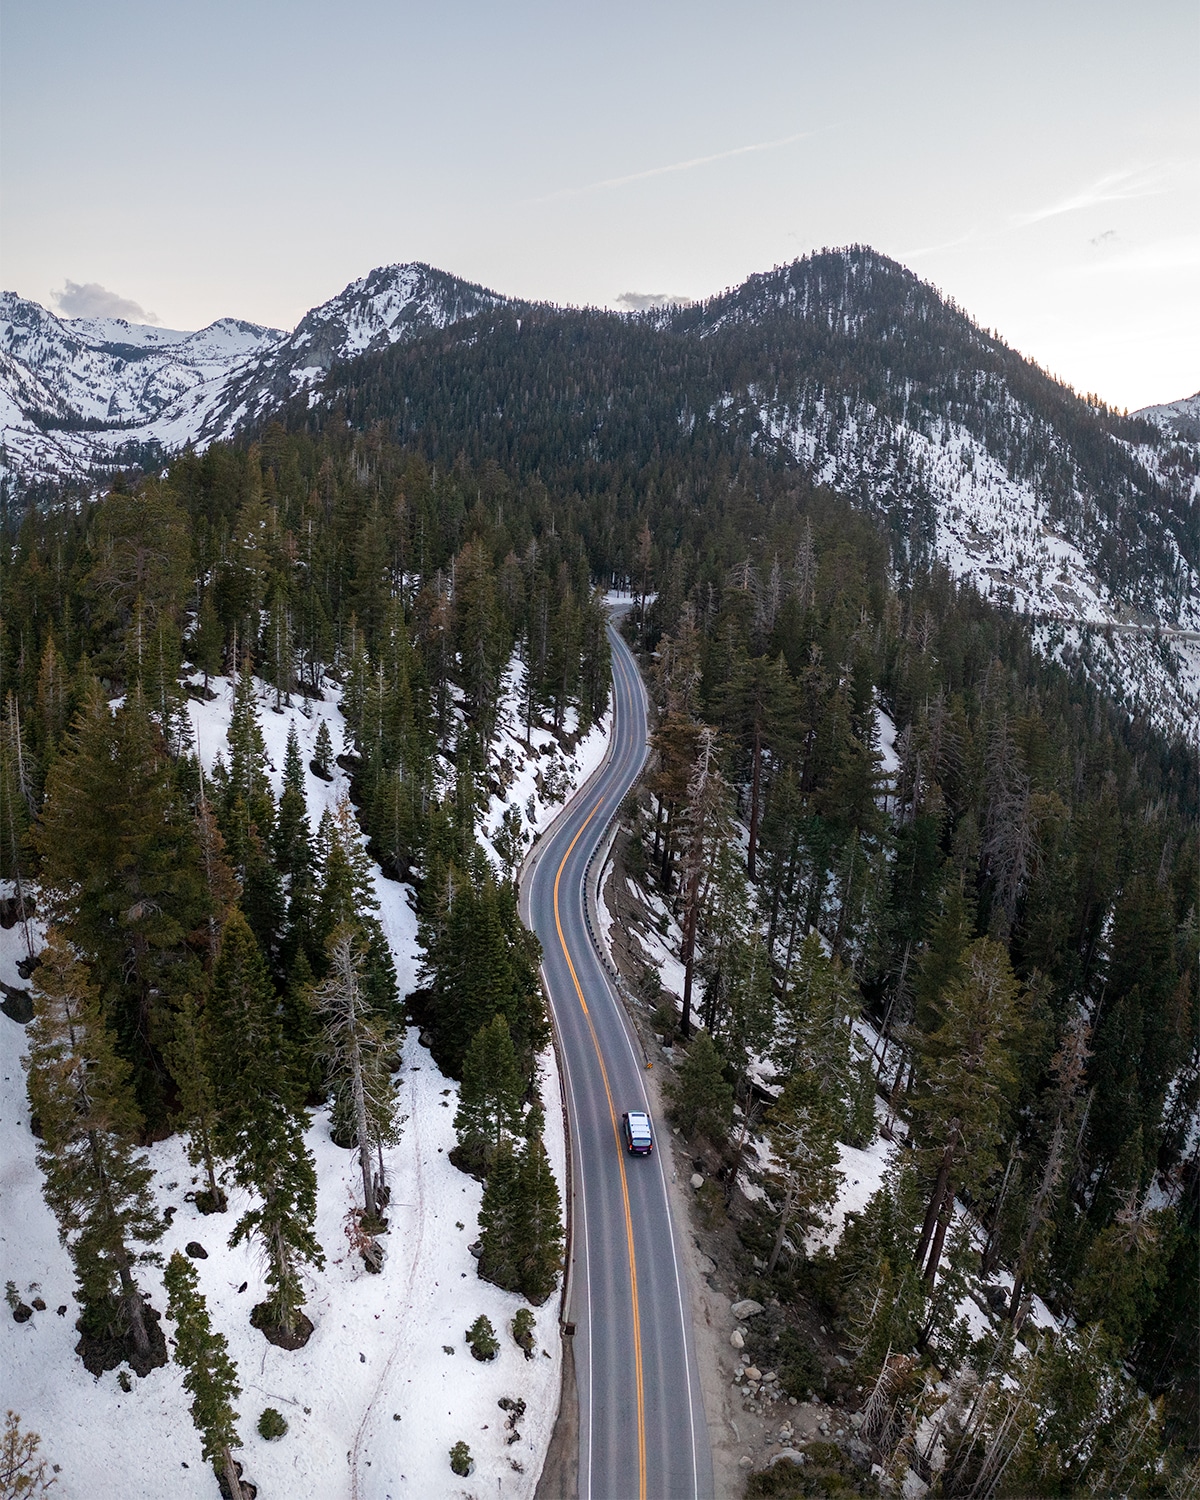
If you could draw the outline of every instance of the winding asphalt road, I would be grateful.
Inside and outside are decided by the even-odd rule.
[[[536,851],[522,883],[522,913],[544,947],[543,968],[560,1046],[572,1142],[573,1199],[567,1318],[574,1321],[579,1405],[578,1500],[707,1500],[713,1493],[713,1473],[683,1268],[682,1242],[673,1225],[664,1173],[671,1170],[665,1123],[655,1119],[656,1150],[648,1157],[627,1156],[619,1131],[624,1110],[650,1110],[640,1048],[588,934],[585,917],[587,865],[646,759],[646,697],[634,660],[623,640],[610,628],[613,672],[614,727],[606,760],[575,797]]]

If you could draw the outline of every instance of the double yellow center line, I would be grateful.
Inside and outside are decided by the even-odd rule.
[[[566,943],[559,910],[559,891],[562,874],[566,863],[583,833],[601,806],[602,798],[595,805],[570,843],[557,869],[553,891],[554,913],[557,934],[595,1050],[605,1090],[617,1152],[625,1216],[632,1303],[636,1387],[639,1475],[639,1500],[646,1500],[647,1488],[643,1370],[637,1276],[633,1229],[623,1148],[606,1067],[588,1006]]]

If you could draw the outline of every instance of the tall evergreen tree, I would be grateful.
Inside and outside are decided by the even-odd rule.
[[[840,1117],[839,1100],[829,1098],[820,1075],[807,1070],[793,1073],[767,1118],[766,1131],[773,1156],[767,1178],[778,1201],[778,1228],[766,1269],[774,1271],[790,1228],[797,1222],[806,1230],[820,1223],[833,1203],[843,1179],[836,1142]]]
[[[209,905],[194,820],[179,790],[161,735],[137,691],[113,714],[95,684],[66,750],[53,766],[35,839],[42,861],[42,882],[50,917],[88,965],[121,1056],[131,1064],[137,1102],[151,1128],[161,1127],[169,1114],[173,1085],[168,1064],[174,1000],[198,981],[200,964],[193,937],[204,929]]]
[[[524,1082],[505,1015],[498,1014],[477,1032],[465,1054],[455,1123],[463,1165],[470,1170],[484,1170],[506,1136],[516,1137],[521,1130],[524,1088]]]
[[[200,1291],[197,1273],[185,1256],[175,1250],[163,1274],[168,1297],[168,1315],[176,1324],[174,1361],[184,1370],[183,1385],[191,1396],[191,1419],[201,1439],[203,1457],[223,1476],[232,1500],[242,1500],[244,1492],[232,1450],[242,1445],[236,1426],[239,1415],[232,1406],[241,1392],[235,1364],[229,1355],[226,1337],[212,1329],[205,1298]]]
[[[335,930],[329,944],[329,974],[314,992],[315,1007],[324,1024],[324,1053],[339,1112],[351,1125],[361,1173],[365,1219],[378,1224],[386,1198],[382,1149],[399,1139],[396,1091],[390,1075],[389,1060],[395,1048],[395,1038],[371,1005],[365,983],[365,957],[355,929],[346,923]]]
[[[529,1134],[521,1154],[516,1187],[516,1199],[519,1230],[517,1259],[518,1287],[524,1297],[535,1305],[545,1302],[553,1292],[562,1263],[562,1251],[564,1235],[560,1194],[540,1133]]]
[[[323,1254],[315,1237],[316,1175],[313,1161],[302,1137],[308,1119],[297,1105],[278,1004],[262,954],[244,917],[235,909],[226,925],[214,974],[205,1033],[208,1072],[213,1084],[217,1112],[213,1138],[221,1156],[230,1162],[236,1184],[256,1194],[258,1201],[241,1216],[230,1237],[231,1246],[252,1235],[262,1241],[271,1296],[255,1314],[262,1325],[295,1337],[304,1300],[301,1265],[323,1266]]]
[[[732,1120],[734,1095],[732,1086],[725,1079],[725,1060],[707,1032],[697,1031],[688,1045],[676,1081],[668,1086],[672,1117],[688,1140],[706,1137],[719,1147],[725,1145]]]
[[[958,1189],[962,1185],[978,1197],[996,1165],[995,1149],[1004,1129],[1016,1080],[1012,1051],[1022,1022],[1024,994],[1011,969],[1006,950],[994,940],[983,938],[970,945],[963,958],[962,977],[942,993],[942,1025],[924,1041],[920,1069],[920,1089],[914,1102],[934,1180],[916,1254],[931,1290]]]
[[[535,1134],[520,1151],[505,1139],[494,1157],[480,1208],[480,1256],[478,1264],[479,1275],[506,1290],[517,1291],[538,1305],[552,1293],[561,1263],[562,1229],[560,1196],[541,1138]]]
[[[164,1232],[149,1189],[153,1174],[146,1158],[133,1149],[141,1121],[130,1085],[131,1066],[117,1055],[106,1026],[98,992],[61,934],[52,928],[37,971],[34,1019],[29,1029],[28,1086],[31,1109],[39,1119],[42,1137],[36,1154],[45,1178],[45,1195],[75,1268],[84,1335],[130,1343],[129,1360],[140,1375],[166,1360],[161,1335],[149,1317],[134,1275],[140,1246],[153,1244]]]

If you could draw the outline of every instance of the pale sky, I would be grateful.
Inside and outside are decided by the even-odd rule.
[[[1130,409],[1200,389],[1200,7],[1195,0],[992,0],[732,0],[679,4],[437,0],[0,0],[0,283],[61,312],[142,309],[169,327],[194,328],[226,314],[284,327],[375,265],[419,259],[514,296],[614,306],[624,293],[702,297],[821,246],[863,242],[902,261],[1051,372]]]

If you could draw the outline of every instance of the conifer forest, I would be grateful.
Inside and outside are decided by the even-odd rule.
[[[1111,702],[1081,671],[1037,654],[1027,620],[953,579],[883,501],[859,508],[747,445],[682,434],[676,411],[631,401],[596,445],[555,383],[604,382],[584,314],[576,345],[548,360],[525,425],[499,410],[483,354],[459,354],[456,412],[486,411],[472,443],[442,420],[432,363],[398,420],[392,386],[415,354],[383,355],[324,412],[305,411],[104,487],[7,507],[0,550],[0,863],[6,923],[28,935],[27,1084],[45,1193],[77,1282],[79,1357],[93,1372],[180,1365],[203,1452],[229,1497],[240,1493],[239,1372],[186,1257],[170,1258],[157,1308],[138,1279],[162,1236],[145,1151],[170,1136],[185,1141],[202,1213],[262,1254],[267,1295],[244,1314],[276,1346],[300,1350],[315,1329],[306,1289],[334,1249],[316,1234],[317,1166],[304,1138],[313,1109],[329,1105],[334,1138],[355,1162],[355,1254],[378,1270],[390,1237],[385,1148],[405,1141],[400,1044],[413,1027],[458,1086],[454,1166],[483,1184],[477,1274],[540,1308],[555,1293],[564,1259],[564,1206],[548,1160],[537,1062],[551,1040],[537,941],[518,918],[516,875],[529,842],[518,817],[485,853],[478,821],[507,769],[492,751],[501,699],[515,689],[523,722],[571,743],[605,717],[611,688],[605,591],[632,598],[623,622],[652,699],[651,760],[621,819],[623,871],[676,929],[684,989],[675,1005],[650,967],[628,977],[635,1007],[671,1049],[670,1120],[715,1185],[704,1209],[736,1243],[739,1292],[761,1305],[747,1350],[798,1401],[818,1392],[856,1415],[857,1468],[832,1441],[748,1479],[750,1495],[892,1494],[910,1470],[939,1497],[1199,1494],[1200,768],[1194,748]],[[424,969],[413,993],[400,992],[369,873],[371,861],[413,889]],[[260,721],[277,706],[308,708],[338,693],[347,743],[319,734],[311,758],[292,733],[277,795]],[[186,712],[217,678],[233,686],[228,752],[206,773]],[[885,1166],[867,1201],[837,1214],[846,1150],[878,1146]],[[314,826],[303,792],[311,774],[348,773],[351,793]],[[654,391],[651,319],[627,333]],[[555,339],[538,324],[504,337]]]

